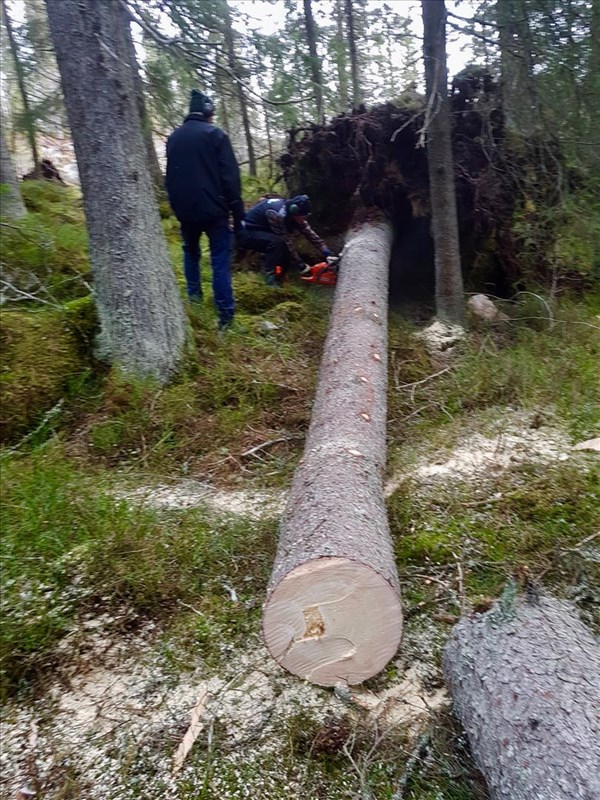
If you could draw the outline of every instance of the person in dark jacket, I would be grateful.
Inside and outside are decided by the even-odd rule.
[[[276,198],[263,199],[247,211],[237,238],[237,244],[241,249],[258,251],[263,254],[263,260],[266,282],[273,287],[279,285],[283,276],[291,266],[299,270],[301,274],[310,272],[298,254],[293,241],[293,233],[301,233],[325,258],[332,253],[324,242],[309,225],[307,219],[311,212],[310,199],[307,195],[298,195],[290,199]]]
[[[200,275],[200,237],[204,231],[208,236],[210,247],[214,299],[218,314],[219,328],[226,328],[233,319],[235,307],[231,279],[231,233],[228,220],[231,214],[235,231],[239,231],[244,211],[241,195],[240,172],[228,136],[220,129],[212,124],[214,105],[210,98],[195,89],[191,93],[189,112],[182,125],[169,136],[166,148],[167,159],[166,186],[171,207],[180,223],[184,255],[184,268],[188,296],[193,302],[203,299]]]

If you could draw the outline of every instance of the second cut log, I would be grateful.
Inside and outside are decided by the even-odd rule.
[[[594,636],[579,619],[570,605],[550,597],[529,600],[508,597],[489,612],[460,620],[444,651],[444,672],[452,694],[455,710],[467,733],[475,761],[486,779],[493,800],[598,800],[600,796],[600,649]]]

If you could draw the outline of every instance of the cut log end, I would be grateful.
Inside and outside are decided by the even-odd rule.
[[[387,580],[367,565],[346,558],[324,557],[306,562],[289,572],[276,586],[267,599],[263,619],[263,631],[265,642],[271,654],[280,665],[292,673],[319,685],[358,684],[378,673],[394,655],[400,642],[402,630],[401,602],[398,593]]]

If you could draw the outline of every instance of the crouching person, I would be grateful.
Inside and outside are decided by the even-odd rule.
[[[288,199],[274,198],[261,200],[247,211],[237,238],[239,249],[255,251],[262,253],[265,278],[268,285],[279,286],[290,268],[296,269],[302,274],[309,274],[309,269],[303,262],[294,246],[293,237],[294,233],[300,233],[326,258],[331,252],[324,242],[310,226],[307,220],[311,210],[309,196],[299,195]]]

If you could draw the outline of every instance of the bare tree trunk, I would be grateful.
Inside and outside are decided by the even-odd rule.
[[[600,647],[590,631],[579,621],[568,604],[549,598],[522,600],[506,596],[497,607],[485,614],[463,619],[456,626],[444,654],[444,671],[452,693],[455,709],[466,730],[474,757],[487,782],[494,800],[596,800],[600,795]]]
[[[435,250],[436,306],[438,319],[446,322],[462,324],[464,319],[464,300],[459,243],[451,136],[451,119],[448,92],[445,35],[446,11],[443,0],[422,0],[422,7],[424,31],[424,54],[428,108],[428,133],[427,150],[432,218],[432,230]]]
[[[274,158],[270,118],[269,114],[270,110],[267,104],[263,102],[263,109],[268,152],[269,168],[269,178],[272,178]]]
[[[346,49],[346,41],[344,31],[344,14],[342,4],[343,0],[336,0],[335,9],[336,24],[337,30],[335,39],[336,65],[338,79],[339,95],[340,103],[342,110],[346,111],[349,103]]]
[[[0,119],[0,184],[2,184],[3,192],[0,207],[1,214],[7,218],[18,219],[24,217],[27,213],[20,190],[12,158],[5,139],[3,127]]]
[[[167,198],[164,185],[164,177],[161,170],[152,134],[152,125],[146,106],[143,82],[141,78],[131,31],[131,16],[125,8],[123,8],[123,27],[134,85],[135,97],[139,115],[143,139],[146,150],[148,166],[151,179],[156,197],[159,202]]]
[[[356,37],[354,27],[354,20],[352,4],[352,0],[345,0],[346,17],[347,25],[347,33],[349,46],[351,67],[352,93],[353,107],[356,108],[360,105],[361,99],[357,47],[356,49]]]
[[[585,95],[591,129],[596,132],[600,123],[600,104],[597,100],[600,96],[600,0],[592,0],[590,27],[590,43],[588,67],[584,80]],[[596,148],[596,163],[600,157]]]
[[[242,122],[245,134],[248,154],[249,172],[250,176],[256,176],[256,162],[253,143],[251,133],[247,103],[241,83],[237,79],[236,87],[242,118]],[[229,67],[233,74],[238,78],[240,77],[235,51],[233,30],[228,2],[224,0],[223,6],[225,17],[225,36],[229,61]]]
[[[513,131],[525,137],[536,129],[540,120],[539,103],[533,70],[533,58],[531,50],[531,34],[525,5],[517,0],[497,0],[495,8],[496,22],[498,27],[501,62],[503,109],[508,126]]]
[[[20,94],[23,105],[27,135],[31,151],[34,168],[36,174],[40,173],[40,161],[39,152],[37,146],[36,131],[25,83],[23,68],[20,59],[13,32],[12,25],[4,0],[0,0],[0,7],[2,12],[11,51],[15,65],[15,70]]]
[[[395,653],[401,637],[402,623],[401,602],[382,489],[386,450],[387,333],[388,274],[392,235],[389,223],[377,223],[353,230],[346,245],[321,365],[315,402],[303,456],[295,473],[280,532],[280,540],[264,608],[263,625],[264,640],[273,657],[289,671],[317,684],[360,683],[380,671]]]
[[[231,137],[231,126],[229,118],[228,99],[226,89],[225,73],[222,66],[219,62],[219,56],[217,56],[215,75],[215,83],[218,99],[218,107],[219,121],[224,131]]]
[[[68,138],[66,119],[58,68],[52,46],[48,24],[45,0],[27,0],[25,7],[28,31],[27,36],[35,64],[35,73],[29,77],[29,85],[33,87],[29,94],[34,105],[44,104],[43,118],[36,121],[36,129],[38,133],[48,133],[58,138]]]
[[[127,372],[137,376],[152,375],[165,382],[176,370],[182,357],[186,336],[186,322],[180,295],[170,261],[151,185],[124,31],[120,4],[87,0],[47,0],[50,27],[57,57],[82,186],[97,307],[101,324],[101,344],[107,357]]]
[[[304,10],[305,22],[310,58],[311,72],[316,101],[318,122],[322,123],[324,118],[323,95],[323,89],[319,58],[317,53],[315,27],[311,4],[311,0],[304,0]]]

